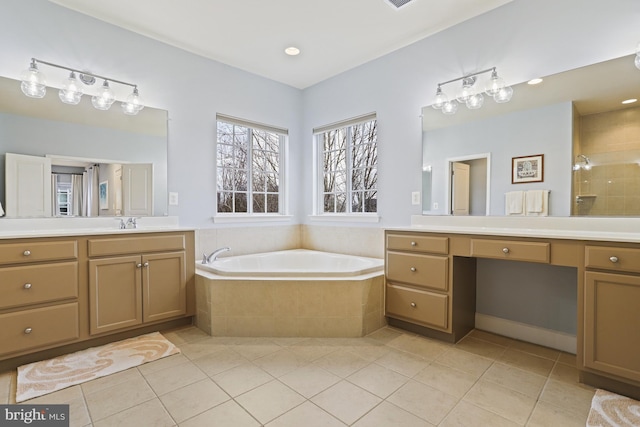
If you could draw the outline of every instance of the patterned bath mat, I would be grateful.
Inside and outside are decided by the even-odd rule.
[[[604,390],[598,389],[593,397],[591,407],[587,421],[586,427],[625,427],[640,426],[640,402],[632,399],[609,392]]]
[[[168,356],[179,353],[179,349],[157,332],[112,343],[102,346],[88,349],[47,360],[24,365],[18,368],[16,402],[20,402],[121,371]]]

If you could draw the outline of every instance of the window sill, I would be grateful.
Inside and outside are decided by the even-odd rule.
[[[370,214],[331,214],[309,215],[309,219],[312,221],[340,222],[359,222],[376,223],[380,221],[380,216],[374,212]]]
[[[219,214],[212,217],[213,223],[238,223],[261,222],[283,222],[291,220],[294,217],[291,215],[281,215],[277,214],[271,215],[263,215],[253,214],[249,215],[245,214]]]

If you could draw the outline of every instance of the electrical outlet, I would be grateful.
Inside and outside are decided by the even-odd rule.
[[[178,193],[176,192],[169,192],[169,205],[173,206],[177,206],[178,204]]]
[[[420,192],[415,191],[417,192],[412,192],[412,205],[419,205],[420,203]]]
[[[433,209],[436,210],[437,210],[439,206],[438,202],[433,202]]]

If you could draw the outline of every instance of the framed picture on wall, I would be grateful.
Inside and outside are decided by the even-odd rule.
[[[104,181],[99,183],[99,209],[104,210],[108,209],[108,181]]]
[[[536,155],[517,157],[512,158],[512,184],[520,183],[539,182],[543,182],[543,154]]]

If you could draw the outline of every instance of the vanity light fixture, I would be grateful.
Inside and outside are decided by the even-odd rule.
[[[438,84],[435,99],[432,105],[433,109],[439,109],[445,114],[451,115],[456,113],[459,104],[465,104],[468,109],[478,109],[482,107],[484,102],[484,98],[483,91],[476,89],[477,77],[482,74],[492,72],[484,90],[484,94],[493,98],[495,102],[500,103],[509,102],[513,94],[513,89],[505,84],[504,80],[498,76],[496,67],[487,69]],[[454,99],[450,100],[443,91],[442,86],[462,80],[462,88],[460,92]]]
[[[591,170],[592,166],[590,160],[590,158],[585,155],[581,154],[580,154],[576,156],[576,161],[573,166],[573,170],[575,171],[579,171],[580,169],[587,170]]]
[[[27,96],[34,98],[43,98],[46,93],[46,79],[44,75],[38,68],[38,64],[42,64],[56,68],[67,70],[70,74],[68,79],[64,83],[59,91],[60,100],[67,104],[75,105],[79,103],[84,93],[83,86],[92,86],[98,78],[103,80],[103,84],[91,99],[94,107],[100,110],[108,110],[115,101],[115,95],[109,84],[114,83],[132,87],[132,93],[121,103],[124,114],[135,115],[144,108],[136,85],[134,84],[82,71],[68,67],[32,58],[30,67],[21,74],[21,90]]]

